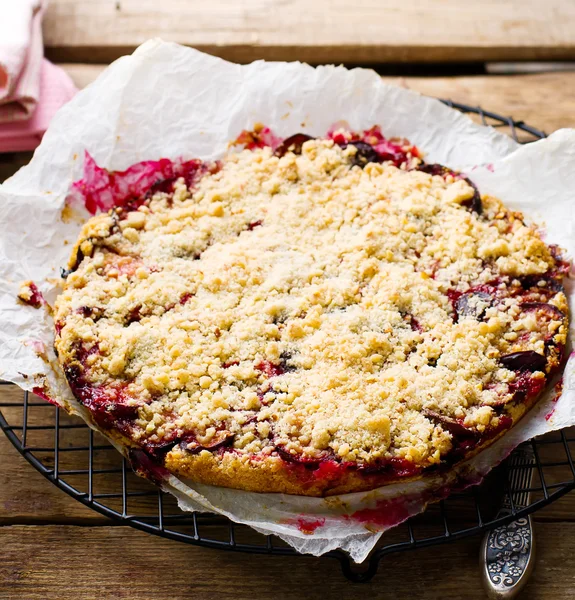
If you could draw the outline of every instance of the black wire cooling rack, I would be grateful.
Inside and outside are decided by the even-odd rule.
[[[297,555],[295,550],[274,536],[264,536],[245,526],[235,524],[224,517],[184,512],[179,509],[174,498],[133,473],[128,463],[104,437],[90,429],[83,421],[10,384],[0,382],[0,427],[17,450],[46,478],[81,503],[118,522],[163,537],[210,548],[273,555]],[[575,487],[575,468],[573,458],[575,447],[575,433],[568,430],[550,434],[528,442],[533,450],[534,462],[513,467],[504,465],[493,472],[482,484],[459,494],[454,494],[385,534],[380,543],[363,565],[355,565],[343,551],[332,551],[323,556],[340,561],[344,575],[354,582],[368,581],[376,574],[381,559],[391,553],[434,545],[470,536],[507,523],[533,512],[557,499]],[[445,104],[470,115],[474,120],[503,130],[521,144],[546,137],[545,133],[510,117],[504,117],[482,109],[444,100]],[[530,469],[534,472],[530,488],[513,487],[512,481],[530,479],[512,477],[511,469]],[[525,508],[514,507],[513,498],[522,492],[531,492],[531,503]],[[512,510],[506,517],[496,517],[497,510],[505,498]]]

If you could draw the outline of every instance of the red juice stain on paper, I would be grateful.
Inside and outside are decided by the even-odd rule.
[[[46,347],[43,341],[35,339],[30,339],[23,343],[33,349],[35,353],[41,357],[45,357],[46,351]]]
[[[54,400],[48,396],[48,395],[44,389],[36,386],[32,388],[32,393],[53,405],[58,406],[58,403]]]
[[[301,517],[296,519],[290,519],[286,521],[286,524],[295,525],[302,533],[310,535],[314,533],[318,528],[322,527],[325,523],[325,518],[321,517],[313,519],[308,517]]]
[[[282,142],[282,138],[276,136],[270,128],[259,125],[256,125],[252,131],[247,130],[243,130],[234,141],[231,145],[240,145],[249,150],[253,150],[258,148],[271,147],[274,151],[277,147]]]
[[[386,500],[381,500],[377,502],[375,507],[371,508],[360,509],[347,517],[348,519],[373,526],[384,528],[390,527],[398,524],[410,517],[408,499],[399,497]]]
[[[557,402],[561,396],[563,388],[563,378],[561,378],[554,387],[555,393],[555,395],[552,401],[556,404]],[[555,407],[553,407],[551,411],[547,414],[545,416],[545,420],[549,421],[552,417],[555,411]]]

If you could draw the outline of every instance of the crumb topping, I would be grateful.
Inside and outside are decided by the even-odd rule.
[[[566,299],[558,284],[556,257],[535,231],[493,197],[481,197],[482,212],[468,208],[477,191],[468,181],[445,172],[433,174],[409,165],[357,161],[358,146],[309,139],[280,157],[267,147],[230,154],[190,188],[179,178],[172,193],[158,192],[135,210],[117,209],[90,219],[83,229],[71,260],[72,271],[56,303],[57,351],[73,388],[93,409],[102,406],[115,425],[128,422],[131,439],[146,448],[168,448],[177,443],[185,452],[205,452],[224,447],[242,455],[278,455],[316,461],[326,457],[356,465],[376,465],[392,458],[402,458],[424,468],[438,463],[458,445],[498,427],[526,398],[539,393],[549,371],[559,363],[567,332]]]

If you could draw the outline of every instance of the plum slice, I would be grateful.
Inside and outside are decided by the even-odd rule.
[[[210,442],[203,444],[198,443],[195,439],[190,439],[190,437],[178,440],[182,449],[190,453],[195,454],[205,450],[212,452],[231,445],[235,436],[230,432],[225,430],[221,430],[216,432],[216,433]]]
[[[286,153],[291,152],[297,155],[301,154],[303,144],[307,141],[314,139],[314,138],[306,134],[302,133],[297,133],[287,138],[277,147],[275,151],[275,155],[279,157],[283,157]]]
[[[409,460],[401,457],[391,457],[377,462],[373,464],[361,464],[356,467],[358,471],[366,475],[373,475],[382,477],[386,479],[391,479],[409,477],[413,477],[421,472],[421,467]]]
[[[473,182],[469,178],[465,177],[460,173],[442,165],[437,163],[427,164],[418,165],[417,169],[433,176],[447,177],[445,176],[450,175],[457,179],[463,179],[474,191],[472,198],[461,203],[462,205],[470,209],[474,212],[480,215],[483,210],[480,192]]]
[[[382,162],[382,158],[378,152],[368,143],[363,141],[353,141],[348,143],[357,149],[357,151],[352,159],[352,165],[364,168],[369,163],[378,163]]]
[[[513,382],[509,383],[509,390],[513,395],[513,402],[525,402],[538,396],[545,386],[546,382],[546,378],[534,378],[529,371],[521,371]]]
[[[456,173],[450,169],[438,163],[423,163],[418,166],[417,170],[427,173],[433,176],[439,176],[444,177],[447,175],[451,175],[455,177]]]
[[[454,303],[454,307],[458,317],[472,317],[477,320],[481,320],[485,315],[486,310],[491,305],[493,300],[490,294],[479,291],[463,293]]]
[[[565,319],[565,315],[560,309],[553,305],[547,303],[539,302],[525,302],[520,305],[521,309],[526,312],[531,312],[533,311],[546,316],[549,320],[562,321]]]
[[[500,363],[507,369],[518,371],[527,371],[531,372],[540,371],[544,371],[547,364],[547,360],[545,356],[533,351],[521,351],[502,356],[500,359]]]
[[[462,202],[462,205],[470,209],[474,212],[481,216],[483,209],[480,192],[473,182],[469,178],[463,177],[464,181],[474,189],[474,193],[471,199]]]
[[[539,337],[544,341],[546,349],[545,353],[548,357],[550,352],[561,359],[563,351],[562,344],[556,342],[555,338],[557,331],[551,327],[551,322],[557,322],[564,323],[566,316],[560,309],[553,305],[542,302],[524,302],[519,307],[526,313],[530,312],[535,314],[539,327]],[[528,331],[526,335],[530,335]]]
[[[450,433],[455,440],[460,440],[464,439],[467,440],[478,439],[479,435],[476,430],[466,427],[458,421],[452,418],[424,408],[421,412],[431,420],[441,425],[444,429]]]
[[[327,456],[317,457],[307,457],[301,454],[293,454],[279,444],[275,446],[275,450],[280,457],[286,462],[303,466],[310,469],[316,469],[323,461],[327,459]]]
[[[155,459],[163,459],[167,453],[177,446],[188,453],[195,454],[205,450],[212,452],[228,446],[233,442],[234,436],[231,432],[222,429],[216,432],[213,438],[207,444],[200,444],[197,440],[195,434],[191,432],[184,433],[175,431],[172,435],[160,441],[156,442],[147,440],[142,445],[147,454]]]
[[[553,273],[547,273],[540,275],[530,275],[518,278],[522,288],[526,291],[528,296],[538,296],[551,297],[561,290],[562,292],[562,287],[561,283]]]

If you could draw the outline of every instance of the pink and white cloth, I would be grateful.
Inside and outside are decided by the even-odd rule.
[[[0,0],[0,153],[33,150],[39,143],[52,117],[59,108],[74,96],[77,90],[68,75],[61,69],[52,64],[43,57],[43,48],[41,22],[46,0]]]

